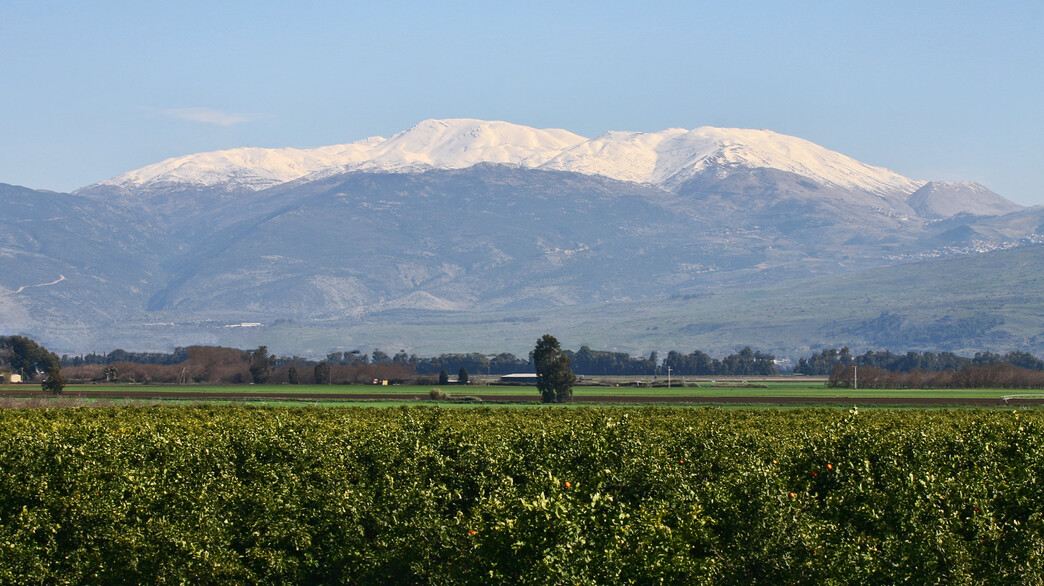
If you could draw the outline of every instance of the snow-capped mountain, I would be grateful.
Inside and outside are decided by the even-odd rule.
[[[85,189],[108,187],[129,190],[184,187],[259,190],[314,174],[329,174],[348,171],[416,172],[431,169],[463,169],[482,163],[502,164],[523,168],[565,171],[657,186],[672,190],[708,168],[720,173],[738,169],[771,169],[792,173],[826,186],[892,196],[906,196],[924,184],[883,168],[868,165],[802,139],[765,130],[702,127],[693,130],[671,129],[658,132],[609,132],[591,140],[562,129],[537,129],[505,122],[465,119],[428,120],[389,138],[373,137],[346,144],[309,149],[281,149],[243,148],[177,157],[118,176]]]
[[[765,130],[701,127],[693,130],[671,129],[655,133],[611,132],[568,149],[541,167],[588,174],[673,188],[710,167],[756,169],[767,168],[796,174],[829,186],[884,194],[909,193],[923,184],[886,169],[865,164],[802,139]]]
[[[315,172],[345,165],[349,161],[363,161],[372,146],[385,140],[379,136],[348,144],[308,149],[280,148],[241,148],[196,154],[167,159],[158,163],[125,173],[78,191],[102,187],[114,187],[123,190],[149,189],[184,186],[199,187],[223,187],[230,190],[241,189],[258,190],[290,181]]]
[[[312,149],[278,148],[241,148],[190,155],[170,159],[129,172],[85,188],[114,187],[124,190],[182,187],[259,190],[320,172],[327,174],[354,170],[403,172],[420,171],[428,169],[460,169],[483,163],[505,164],[532,168],[541,165],[567,148],[583,142],[584,138],[564,130],[539,130],[515,124],[464,119],[450,120],[428,120],[389,138],[371,137],[355,142]]]
[[[959,182],[933,181],[926,184],[909,196],[908,203],[921,217],[933,219],[951,217],[961,213],[983,216],[1003,215],[1023,209],[1022,207],[993,192],[984,186],[974,182]]]
[[[662,326],[634,328],[629,310],[613,314],[614,304],[700,299],[714,291],[744,292],[760,284],[859,272],[904,262],[1044,244],[1044,208],[1025,209],[974,183],[920,182],[796,138],[769,131],[702,127],[651,132],[609,132],[590,140],[564,130],[541,130],[508,123],[462,119],[426,121],[396,135],[313,149],[235,149],[170,159],[80,190],[75,196],[0,185],[0,209],[5,210],[0,238],[0,333],[41,332],[74,348],[221,343],[227,324],[263,323],[277,339],[298,340],[299,327],[333,328],[328,337],[349,345],[341,328],[353,324],[365,330],[402,323],[411,338],[421,323],[437,323],[440,315],[509,337],[524,323],[544,329],[542,311],[587,311],[592,325],[642,338]],[[699,324],[683,309],[664,330],[675,345],[707,333],[723,344],[752,341],[719,336],[716,317]],[[1016,258],[1026,269],[1025,290],[1038,291],[1040,247]],[[805,301],[779,308],[778,315],[806,324]],[[866,308],[859,290],[863,321],[892,310],[889,304]],[[788,343],[801,345],[820,341],[822,324]],[[497,316],[478,323],[461,319],[477,312]],[[996,332],[997,340],[1017,340],[1022,331]],[[985,320],[980,337],[1004,317]],[[946,331],[965,336],[963,321]],[[834,305],[821,297],[811,308]]]
[[[585,138],[564,130],[554,129],[541,130],[505,122],[491,122],[468,119],[428,120],[373,146],[366,160],[345,162],[346,170],[359,169],[385,171],[412,171],[430,168],[443,169],[461,169],[484,163],[513,165],[528,168],[538,167],[563,150],[584,142]]]

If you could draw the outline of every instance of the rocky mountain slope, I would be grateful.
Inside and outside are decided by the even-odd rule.
[[[8,186],[1,189],[5,231],[0,237],[0,315],[4,333],[37,333],[60,347],[204,343],[241,324],[307,324],[390,323],[406,312],[501,312],[507,317],[517,312],[681,298],[819,276],[853,273],[900,262],[977,253],[1032,244],[1042,239],[1042,210],[1023,208],[976,184],[924,182],[854,160],[801,139],[762,130],[702,128],[651,133],[611,132],[591,140],[563,130],[539,130],[502,122],[431,119],[397,135],[316,149],[238,149],[170,159],[64,195]]]

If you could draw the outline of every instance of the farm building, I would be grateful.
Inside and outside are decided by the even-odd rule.
[[[514,374],[508,374],[500,377],[500,382],[508,384],[531,385],[537,384],[537,375],[534,373],[516,373]]]
[[[0,372],[0,383],[21,383],[22,379],[21,375],[8,372]]]

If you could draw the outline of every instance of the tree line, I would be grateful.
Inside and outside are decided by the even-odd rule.
[[[853,355],[848,347],[838,349],[829,349],[813,354],[809,359],[801,358],[794,369],[795,374],[816,375],[831,375],[837,366],[848,366],[869,367],[889,372],[904,373],[915,371],[936,372],[957,371],[971,365],[984,365],[1007,364],[1029,370],[1044,370],[1044,362],[1027,352],[1015,351],[1004,354],[988,352],[977,353],[972,357],[964,357],[948,352],[937,353],[931,352],[908,352],[904,354],[894,354],[888,351],[869,351],[861,355]]]
[[[182,362],[172,363],[158,361],[146,363],[128,362],[111,362],[104,364],[81,364],[77,366],[66,366],[63,371],[70,380],[184,384],[200,383],[219,384],[367,384],[377,380],[387,380],[393,382],[413,382],[416,378],[416,372],[408,366],[392,362],[377,364],[360,362],[345,364],[333,364],[327,361],[316,361],[295,357],[276,357],[270,354],[265,346],[249,351],[232,348],[209,346],[191,346],[184,349],[186,357]]]
[[[185,383],[200,382],[233,384],[255,382],[317,384],[366,383],[375,379],[437,383],[440,373],[461,373],[497,375],[536,371],[533,356],[519,357],[513,354],[446,353],[431,357],[421,357],[401,351],[391,355],[377,348],[368,353],[357,350],[330,353],[322,360],[293,356],[271,356],[265,347],[249,350],[205,346],[178,347],[169,353],[114,351],[107,354],[65,355],[59,361],[71,378],[90,380]],[[662,360],[655,351],[646,356],[633,356],[623,352],[599,351],[583,345],[578,351],[564,349],[560,352],[569,358],[573,373],[598,376],[665,375],[690,376],[767,376],[782,372],[773,355],[747,347],[718,359],[701,350],[685,353],[671,350]],[[844,347],[822,350],[800,359],[792,371],[796,374],[830,376],[837,366],[855,366],[891,372],[956,372],[969,365],[1009,364],[1026,370],[1044,371],[1044,362],[1026,351],[1004,353],[980,352],[969,358],[952,353],[869,351],[859,355]],[[0,367],[20,372],[27,381],[44,375],[57,358],[27,337],[0,337]]]
[[[61,361],[62,366],[103,365],[108,365],[121,362],[130,362],[142,364],[177,364],[183,362],[189,358],[187,349],[182,347],[176,347],[173,352],[168,353],[148,352],[131,352],[121,349],[117,349],[105,354],[100,354],[93,352],[83,355],[70,356],[66,354],[62,354]]]
[[[562,349],[561,353],[569,358],[572,371],[586,375],[665,375],[669,367],[674,375],[770,375],[778,373],[774,356],[747,348],[719,359],[697,350],[690,355],[672,351],[662,361],[654,350],[647,356],[634,356],[621,352],[591,350],[586,344],[576,351]],[[324,360],[315,360],[296,356],[278,357],[265,355],[264,359],[276,378],[291,365],[300,373],[303,369],[312,369],[321,364],[363,370],[365,366],[385,366],[406,368],[420,376],[465,371],[472,374],[497,375],[534,372],[536,364],[532,353],[524,359],[509,353],[490,354],[474,353],[446,353],[431,357],[421,357],[401,351],[392,356],[377,348],[368,354],[358,350],[329,353]],[[178,365],[188,362],[199,363],[198,357],[209,353],[220,354],[226,350],[239,353],[239,361],[248,361],[249,351],[225,349],[206,350],[206,345],[178,348],[172,353],[136,353],[117,350],[106,355],[94,354],[73,357],[63,356],[62,364],[69,367],[131,363],[150,365]],[[256,376],[241,372],[242,382],[259,382]],[[255,368],[255,374],[265,370]],[[137,373],[143,369],[131,368]],[[128,372],[126,365],[121,371]],[[230,377],[225,373],[223,380]]]
[[[698,350],[686,355],[671,351],[664,361],[664,367],[671,367],[672,374],[685,375],[705,375],[762,376],[778,374],[778,370],[774,356],[757,351],[753,351],[750,347],[746,347],[738,352],[727,356],[721,359],[715,359],[703,352]]]

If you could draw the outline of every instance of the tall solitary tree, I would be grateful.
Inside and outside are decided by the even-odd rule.
[[[469,374],[465,367],[462,366],[458,373],[458,384],[463,385],[468,384],[470,379]]]
[[[572,402],[572,387],[576,380],[574,373],[570,369],[570,357],[563,353],[556,338],[546,333],[537,343],[532,355],[532,360],[535,366],[537,377],[537,386],[544,403],[559,403]]]
[[[262,384],[266,382],[270,376],[273,359],[268,355],[267,346],[261,346],[251,353],[250,358],[251,362],[249,368],[253,383],[258,384]]]

